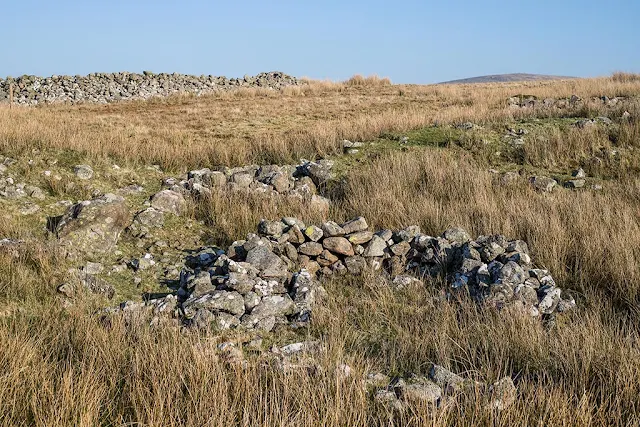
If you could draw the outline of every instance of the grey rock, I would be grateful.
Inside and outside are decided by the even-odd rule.
[[[356,217],[358,218],[353,219],[342,225],[343,231],[344,229],[345,234],[350,234],[358,232],[367,230],[368,226],[367,222],[366,222],[365,218],[361,217]]]
[[[517,396],[517,390],[511,378],[505,377],[492,385],[489,390],[489,402],[488,406],[492,409],[500,411],[506,409],[515,403]]]
[[[286,275],[286,267],[281,259],[266,247],[262,246],[258,246],[248,251],[246,258],[246,262],[252,265],[262,272],[263,277],[282,277]]]
[[[74,174],[80,179],[84,180],[88,180],[92,178],[94,174],[94,172],[92,168],[88,165],[76,165],[74,168]]]
[[[380,257],[384,256],[385,251],[387,247],[387,242],[378,236],[374,236],[371,241],[367,245],[363,254],[364,257]]]
[[[232,291],[232,292],[216,290],[204,293],[205,294],[190,297],[183,305],[186,312],[195,312],[199,309],[203,308],[212,311],[223,311],[231,314],[237,316],[244,314],[245,308],[244,298],[238,292]]]
[[[557,181],[551,178],[542,176],[534,176],[529,179],[531,186],[536,190],[542,192],[551,192],[556,185],[557,185]]]
[[[251,311],[251,315],[253,318],[260,319],[272,316],[284,316],[293,314],[295,310],[295,305],[292,299],[286,294],[281,295],[272,295],[263,297],[260,303]]]
[[[323,224],[321,228],[323,232],[326,237],[337,237],[344,236],[345,232],[343,228],[341,227],[336,223],[332,221],[328,221]]]
[[[565,182],[565,186],[568,188],[572,188],[574,189],[579,188],[583,188],[587,182],[583,179],[575,179],[573,180],[569,180]]]
[[[298,249],[299,253],[309,256],[313,257],[317,256],[321,254],[323,250],[323,244],[316,242],[306,242],[299,246]]]
[[[176,215],[180,215],[185,210],[186,202],[183,195],[177,192],[170,190],[162,190],[154,195],[151,199],[151,206],[159,211],[169,213]]]
[[[311,240],[311,241],[316,242],[320,240],[323,236],[323,231],[321,228],[312,225],[312,226],[307,227],[304,231],[305,236]]]
[[[443,233],[442,237],[451,242],[459,243],[460,244],[465,243],[471,240],[471,237],[467,231],[461,228],[450,228]]]
[[[116,244],[121,233],[128,224],[130,213],[122,197],[114,200],[105,196],[101,198],[83,202],[73,206],[62,216],[48,219],[48,229],[55,233],[61,246],[65,248],[68,254],[74,256],[86,255],[90,258],[106,254],[112,251]]]
[[[451,394],[459,391],[464,388],[465,380],[460,376],[454,373],[439,365],[434,364],[431,368],[429,373],[430,377],[434,382],[436,384],[443,389],[444,393]]]

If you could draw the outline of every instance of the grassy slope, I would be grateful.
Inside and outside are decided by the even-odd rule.
[[[475,234],[498,233],[528,240],[536,261],[552,270],[562,288],[575,293],[581,308],[560,320],[556,328],[548,332],[536,321],[478,309],[473,304],[438,302],[439,286],[392,291],[374,276],[327,284],[330,298],[319,308],[311,331],[264,335],[265,342],[290,342],[310,336],[324,339],[328,349],[315,361],[324,369],[315,377],[305,372],[285,375],[265,366],[258,356],[249,356],[248,368],[228,367],[217,359],[216,342],[248,338],[234,334],[211,338],[113,323],[108,328],[90,313],[103,302],[90,299],[65,312],[54,293],[70,265],[43,243],[42,212],[30,217],[16,216],[14,204],[3,202],[0,235],[30,240],[18,257],[0,252],[0,362],[3,367],[0,394],[0,423],[7,425],[119,425],[135,422],[145,425],[385,425],[389,424],[476,425],[630,425],[637,423],[640,364],[637,336],[640,295],[640,245],[638,160],[639,124],[619,121],[623,110],[605,108],[590,96],[640,95],[640,82],[609,79],[510,85],[433,87],[318,84],[279,96],[255,90],[208,98],[182,98],[100,106],[0,110],[0,145],[3,154],[18,157],[18,174],[52,191],[44,206],[61,198],[82,199],[92,188],[48,186],[40,171],[46,168],[63,175],[63,182],[75,182],[68,170],[78,162],[94,164],[98,178],[91,184],[105,190],[139,182],[146,192],[129,200],[137,205],[157,188],[161,175],[145,166],[158,162],[173,173],[190,167],[270,161],[291,162],[301,156],[334,155],[341,177],[329,192],[336,202],[330,215],[337,220],[361,214],[373,225],[395,228],[418,223],[425,232],[435,234],[454,224],[467,227]],[[434,361],[488,383],[508,374],[516,380],[520,395],[516,406],[500,414],[487,412],[473,399],[435,411],[422,407],[394,417],[378,407],[360,385],[364,372],[424,373]],[[219,194],[195,207],[192,215],[169,226],[163,239],[183,239],[186,247],[206,243],[224,244],[253,230],[258,220],[294,214],[318,222],[321,218],[299,205]],[[603,183],[604,191],[559,189],[545,195],[533,192],[526,183],[528,174],[544,172],[562,178],[579,165],[587,169],[590,183]],[[504,100],[517,92],[549,97],[581,96],[587,103],[580,111],[548,112],[507,109]],[[568,117],[590,117],[602,114],[617,120],[615,127],[577,131]],[[525,146],[514,151],[502,139],[506,126],[528,129]],[[338,157],[341,138],[375,141],[353,157]],[[524,171],[522,179],[505,188],[489,169]],[[125,276],[118,284],[119,299],[139,293]],[[334,372],[340,362],[354,367],[353,377],[341,381]],[[483,125],[483,129],[462,132],[451,125],[468,119]],[[640,109],[634,104],[625,107],[637,118]],[[398,144],[400,135],[410,136],[408,145]],[[602,155],[614,149],[620,154],[610,159]],[[590,162],[595,155],[604,159],[597,167]],[[120,250],[135,251],[125,240]],[[118,172],[110,167],[114,161],[124,167]]]

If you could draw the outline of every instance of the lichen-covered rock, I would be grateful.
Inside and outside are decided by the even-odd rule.
[[[86,180],[90,179],[93,177],[94,173],[93,169],[88,165],[78,165],[74,167],[74,173],[79,179]]]
[[[344,237],[329,237],[323,240],[322,244],[324,248],[333,253],[342,255],[347,256],[353,256],[354,252],[352,244]]]
[[[492,409],[500,411],[506,409],[515,403],[517,396],[517,390],[511,378],[509,377],[505,377],[492,385],[489,390],[489,399],[488,406]]]
[[[111,195],[106,195],[100,198],[80,203],[73,206],[62,216],[48,219],[48,229],[55,233],[60,244],[71,257],[83,255],[91,259],[110,252],[114,249],[121,233],[130,222],[130,212],[122,197]]]
[[[244,314],[245,310],[244,299],[238,292],[218,291],[217,290],[204,293],[200,295],[194,295],[182,304],[186,313],[193,312],[193,315],[199,309],[206,309],[210,311],[221,311],[229,313],[236,316]]]
[[[557,181],[551,178],[542,176],[534,176],[529,179],[531,186],[536,190],[542,192],[551,192],[556,185],[557,185]]]
[[[183,195],[173,190],[162,190],[154,195],[151,200],[151,206],[159,211],[178,215],[182,214],[186,205],[186,201]]]

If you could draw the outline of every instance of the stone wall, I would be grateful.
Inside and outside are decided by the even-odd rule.
[[[208,75],[197,76],[175,73],[169,74],[165,73],[157,74],[146,72],[142,74],[123,72],[117,73],[95,73],[84,76],[61,76],[41,77],[24,75],[16,78],[0,79],[0,104],[9,102],[10,83],[13,83],[13,103],[23,105],[35,105],[41,103],[82,103],[86,102],[105,103],[122,100],[136,100],[167,96],[182,93],[192,93],[197,95],[240,88],[258,87],[278,90],[284,87],[299,84],[297,79],[280,72],[261,73],[253,77],[235,78],[219,77]]]

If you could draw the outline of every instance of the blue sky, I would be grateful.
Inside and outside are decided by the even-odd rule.
[[[569,0],[505,1],[354,0],[300,1],[275,0],[269,1],[142,0],[80,1],[8,0],[2,7],[0,75],[86,74],[91,72],[136,71],[175,72],[235,76],[277,70],[294,75],[318,78],[345,79],[356,73],[388,76],[396,83],[429,83],[479,75],[519,72],[582,76],[606,75],[619,70],[640,72],[640,0],[582,1]]]

